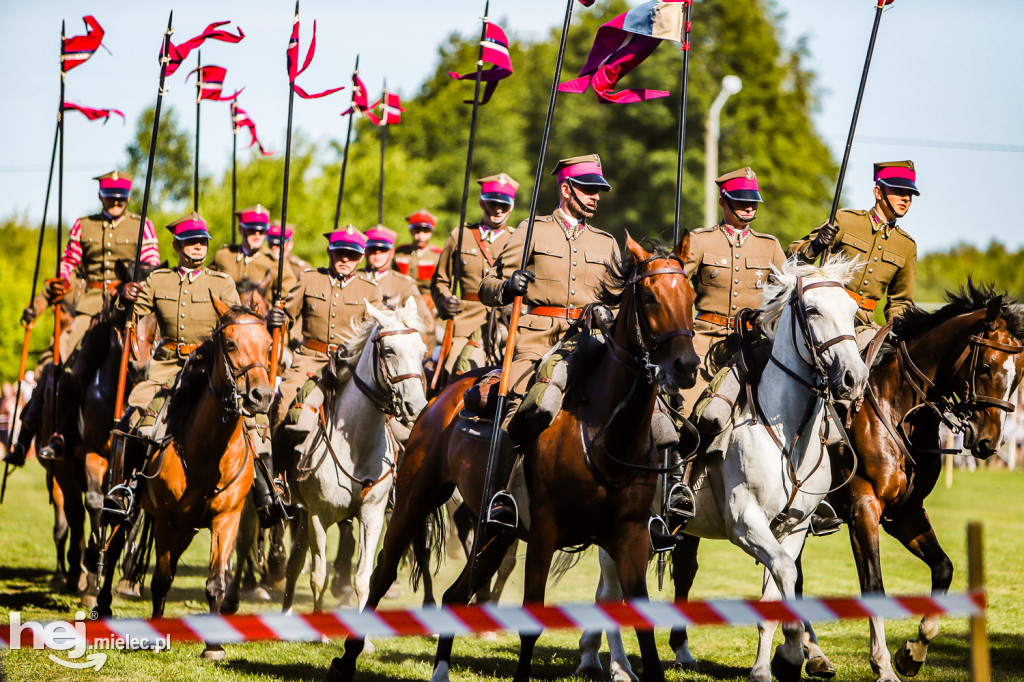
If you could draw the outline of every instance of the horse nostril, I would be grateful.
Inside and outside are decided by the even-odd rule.
[[[844,373],[843,384],[846,388],[850,389],[854,388],[856,384],[856,380],[852,371],[848,370]]]
[[[249,394],[251,401],[258,404],[262,403],[265,397],[264,392],[262,388],[257,386],[250,389]]]

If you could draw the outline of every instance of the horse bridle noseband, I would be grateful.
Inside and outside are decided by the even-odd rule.
[[[256,413],[250,414],[243,409],[243,396],[238,392],[237,380],[253,369],[262,369],[269,373],[267,365],[262,362],[254,362],[236,370],[230,364],[223,334],[224,330],[232,326],[256,324],[264,326],[266,321],[253,316],[243,318],[218,325],[213,334],[216,339],[221,352],[225,379],[227,383],[229,391],[226,395],[219,395],[213,384],[213,372],[208,374],[209,389],[221,405],[229,412],[246,417],[253,417]]]
[[[352,379],[361,392],[379,409],[386,414],[399,419],[401,415],[401,406],[396,388],[397,384],[410,379],[418,379],[425,388],[426,384],[425,378],[422,372],[397,375],[391,375],[383,358],[383,339],[391,336],[409,334],[419,334],[417,330],[410,328],[404,328],[399,330],[383,331],[378,331],[372,341],[374,348],[374,361],[373,366],[374,382],[378,387],[387,387],[387,393],[383,395],[377,391],[375,387],[369,385],[358,376],[355,366],[349,364],[352,375]]]

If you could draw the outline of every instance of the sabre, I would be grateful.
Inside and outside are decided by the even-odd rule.
[[[485,475],[485,488],[477,518],[470,561],[470,573],[469,588],[472,593],[476,577],[476,562],[480,550],[481,532],[488,505],[494,493],[491,479],[495,468],[501,431],[500,426],[504,419],[505,404],[522,303],[522,296],[515,296],[509,326],[509,333],[498,390],[494,426],[491,437]],[[540,149],[526,230],[526,234],[520,269],[527,268],[534,224],[536,218],[540,184],[542,179],[553,116],[571,19],[574,0],[567,0],[565,14]]]

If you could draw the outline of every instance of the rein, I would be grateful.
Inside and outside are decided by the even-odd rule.
[[[229,360],[224,338],[223,331],[233,326],[257,324],[262,326],[266,323],[259,318],[248,316],[238,320],[220,324],[215,330],[213,336],[217,341],[223,365],[224,376],[228,389],[227,395],[219,395],[213,383],[213,372],[208,373],[208,387],[212,394],[226,411],[235,415],[247,417],[253,417],[256,413],[250,413],[243,409],[243,396],[238,392],[237,380],[253,369],[262,369],[269,372],[266,364],[262,362],[253,362],[237,370],[232,367]]]
[[[391,375],[383,359],[382,344],[384,338],[395,335],[418,334],[417,330],[410,328],[377,332],[372,341],[374,347],[373,380],[376,386],[371,386],[358,376],[355,366],[345,360],[344,365],[350,369],[353,381],[359,389],[373,405],[389,416],[400,419],[401,407],[397,391],[395,387],[404,380],[417,379],[426,387],[425,377],[422,372],[397,375]],[[375,389],[386,386],[387,393]]]

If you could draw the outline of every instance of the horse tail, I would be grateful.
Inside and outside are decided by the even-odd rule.
[[[134,543],[128,547],[127,556],[123,568],[123,578],[130,583],[139,585],[141,590],[150,565],[155,538],[154,533],[154,517],[147,512],[143,511],[142,524]]]
[[[410,581],[414,590],[418,592],[420,581],[428,571],[432,560],[435,566],[434,574],[436,575],[440,568],[442,558],[445,550],[446,530],[446,519],[443,504],[433,510],[419,527],[415,531],[410,549]]]
[[[552,564],[551,573],[553,586],[557,586],[566,573],[578,564],[586,553],[587,546],[578,549],[560,550],[556,552]]]

